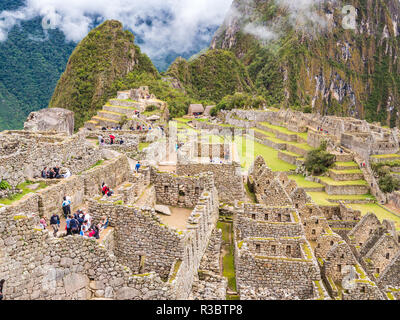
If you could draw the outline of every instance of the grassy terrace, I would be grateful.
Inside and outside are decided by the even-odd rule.
[[[285,134],[292,135],[296,135],[303,139],[307,141],[308,134],[307,132],[303,133],[300,133],[291,131],[284,127],[280,126],[273,125],[267,122],[261,122],[260,124],[271,129],[278,131]]]
[[[279,171],[286,172],[296,169],[296,166],[290,164],[282,160],[278,159],[278,151],[274,149],[254,141],[254,142],[247,138],[239,137],[235,137],[235,142],[237,146],[238,153],[241,160],[241,165],[244,170],[248,170],[254,161],[256,156],[261,155],[264,159],[267,165],[272,171],[279,172]],[[254,154],[247,156],[247,148],[250,143],[254,143]]]
[[[329,170],[336,174],[359,174],[357,173],[362,174],[362,171],[359,169],[342,170],[331,169]]]
[[[394,221],[397,230],[400,230],[400,216],[397,215],[376,204],[372,203],[373,204],[353,204],[347,205],[352,209],[361,211],[362,215],[364,215],[371,212],[375,214],[381,222],[385,219]]]
[[[139,151],[142,151],[150,145],[150,143],[146,142],[142,142],[140,143],[139,144]]]
[[[376,200],[375,197],[369,194],[361,195],[328,195],[327,193],[323,192],[308,192],[307,194],[311,197],[315,204],[323,206],[336,206],[339,204],[330,202],[329,200],[351,200],[355,201],[360,200]]]
[[[279,143],[283,144],[290,145],[297,147],[306,151],[310,151],[314,149],[306,143],[290,142],[286,141],[276,138],[276,134],[266,131],[257,128],[253,128],[251,129],[266,136],[267,139],[275,143]]]
[[[0,199],[0,204],[5,205],[10,205],[17,201],[21,199],[26,195],[30,193],[35,193],[40,190],[46,188],[47,186],[44,182],[40,182],[38,188],[34,190],[27,188],[31,185],[35,184],[36,183],[29,181],[25,181],[27,182],[22,183],[17,186],[17,190],[18,189],[22,190],[22,193],[13,195],[11,197],[7,198]]]
[[[306,179],[304,176],[300,175],[290,175],[289,178],[290,179],[295,181],[299,187],[306,188],[323,188],[324,186],[322,184],[306,180]]]
[[[379,159],[394,158],[400,158],[400,154],[384,154],[382,155],[372,155],[371,158]]]
[[[358,167],[357,163],[355,162],[335,162],[335,164],[334,165],[342,167]]]
[[[336,181],[331,178],[327,177],[320,177],[321,182],[325,183],[329,185],[340,186],[368,186],[368,185],[367,181],[363,180],[358,180],[340,181]]]

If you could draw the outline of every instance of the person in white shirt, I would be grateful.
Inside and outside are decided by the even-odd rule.
[[[66,172],[63,176],[64,178],[68,178],[71,177],[71,173],[68,168],[67,170],[66,168]]]

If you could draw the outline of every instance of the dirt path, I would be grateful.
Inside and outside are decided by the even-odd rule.
[[[160,214],[158,215],[163,223],[174,228],[181,230],[186,230],[188,221],[188,219],[192,213],[193,209],[183,208],[173,207],[169,207],[171,211],[171,216],[164,215]]]

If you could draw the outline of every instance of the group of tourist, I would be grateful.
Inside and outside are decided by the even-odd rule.
[[[97,224],[93,223],[92,218],[89,213],[85,213],[81,210],[77,210],[73,215],[69,214],[66,218],[66,226],[65,228],[67,236],[70,235],[79,235],[83,236],[92,237],[99,239],[101,231],[102,231],[108,227],[108,218],[103,217],[101,222]],[[53,234],[55,237],[60,229],[60,217],[55,212],[50,219],[50,225],[53,230]],[[40,225],[43,229],[47,229],[47,224],[44,218],[40,218]]]
[[[122,130],[122,127],[121,126],[117,126],[115,127],[102,127],[102,131],[108,131],[106,130],[111,131],[111,130],[113,131]]]
[[[330,133],[326,130],[325,130],[321,127],[317,127],[317,131],[321,133],[329,134]]]
[[[41,173],[41,178],[46,179],[57,179],[68,178],[71,176],[71,172],[67,169],[65,169],[65,173],[63,175],[59,166],[56,166],[56,167],[48,169],[47,167],[44,168]]]
[[[110,134],[109,137],[110,141],[110,145],[118,144],[120,145],[124,144],[124,141],[121,137],[120,139],[116,141],[116,137],[114,135]],[[106,143],[105,138],[104,140],[103,136],[99,135],[98,137],[99,143],[99,145],[104,146]]]

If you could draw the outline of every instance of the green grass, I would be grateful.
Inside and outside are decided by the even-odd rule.
[[[257,201],[255,193],[250,191],[249,187],[246,182],[245,187],[245,189],[248,196],[252,201],[253,203],[257,203]]]
[[[342,170],[331,169],[329,170],[335,173],[336,174],[340,174],[338,175],[343,174],[362,174],[362,171],[359,169]]]
[[[363,180],[358,180],[340,181],[336,181],[329,177],[320,177],[319,179],[323,182],[329,185],[340,186],[368,186],[368,185],[367,181]]]
[[[227,244],[226,249],[229,249],[227,253],[223,256],[223,276],[228,279],[228,286],[231,290],[235,291],[237,290],[236,285],[236,280],[234,263],[233,242],[233,234],[232,230],[233,226],[232,223],[217,222],[217,228],[222,229],[222,238],[225,244]]]
[[[139,151],[142,151],[150,145],[150,143],[146,142],[141,142],[143,143],[139,143]]]
[[[327,193],[323,192],[308,192],[307,194],[311,197],[315,204],[325,206],[337,206],[338,204],[328,201],[329,199],[332,200],[355,200],[353,201],[362,200],[370,200],[368,199],[376,200],[375,197],[369,194],[361,195],[328,195]]]
[[[89,170],[102,164],[103,162],[104,164],[104,160],[100,160],[98,161],[87,170]]]
[[[392,158],[400,158],[400,155],[398,154],[385,154],[381,155],[372,155],[371,158],[381,159]]]
[[[303,157],[301,155],[288,151],[285,150],[281,150],[280,152],[288,155],[294,157],[299,158]]]
[[[397,230],[400,230],[400,216],[398,216],[380,206],[376,204],[350,204],[352,205],[347,205],[352,209],[361,211],[362,215],[364,215],[371,212],[375,214],[381,222],[385,219],[394,221]]]
[[[254,142],[254,157],[247,157],[246,153],[247,147],[251,142],[249,138],[235,137],[235,142],[238,149],[238,153],[241,160],[241,165],[244,170],[248,170],[258,155],[261,155],[264,159],[267,165],[272,171],[277,172],[281,171],[286,172],[296,169],[296,166],[288,163],[282,160],[278,159],[278,151],[270,147],[264,145],[255,141]],[[242,145],[240,150],[239,146],[240,142]]]
[[[354,167],[354,166],[358,167],[358,164],[355,162],[335,162],[335,164],[334,165],[342,167]]]
[[[6,205],[10,205],[15,202],[20,200],[21,199],[26,195],[30,193],[35,193],[40,190],[46,188],[47,186],[44,182],[40,182],[40,183],[39,187],[35,190],[30,190],[32,189],[26,188],[30,185],[34,184],[36,183],[29,181],[25,181],[27,182],[22,183],[17,186],[17,190],[18,189],[22,190],[22,193],[13,195],[11,197],[7,198],[0,199],[0,204]]]
[[[290,175],[289,178],[290,179],[295,181],[299,187],[306,188],[321,188],[325,186],[322,184],[306,180],[306,179],[304,176],[300,175]]]
[[[296,135],[305,140],[306,142],[307,140],[308,134],[307,132],[301,133],[291,131],[284,127],[273,125],[267,122],[261,122],[261,125],[280,132],[285,134],[292,135]]]

